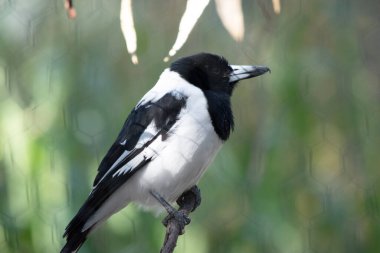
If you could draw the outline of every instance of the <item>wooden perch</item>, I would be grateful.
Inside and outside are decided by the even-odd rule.
[[[185,224],[178,219],[172,217],[167,220],[166,229],[166,233],[163,245],[159,253],[172,253],[177,243],[178,237],[184,233],[184,227],[188,224]],[[177,202],[179,206],[178,212],[180,212],[184,215],[187,216],[192,212],[199,206],[201,201],[200,192],[199,187],[195,186],[180,196]]]

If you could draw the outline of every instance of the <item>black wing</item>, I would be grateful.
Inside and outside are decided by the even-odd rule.
[[[150,101],[137,106],[131,113],[125,122],[120,134],[103,159],[98,169],[98,173],[94,181],[94,188],[84,204],[66,228],[64,235],[68,240],[65,250],[76,249],[82,244],[91,228],[82,232],[83,227],[87,221],[118,188],[122,185],[137,171],[151,161],[152,157],[144,157],[137,163],[126,170],[124,166],[139,154],[157,138],[161,136],[161,138],[166,139],[169,131],[176,121],[179,114],[186,104],[187,97],[178,93],[168,93],[156,101]],[[153,135],[151,132],[146,134],[148,126],[154,123],[156,130]],[[146,136],[141,144],[141,138],[145,133],[147,137]],[[117,172],[123,170],[121,174]]]
[[[141,136],[150,124],[154,121],[157,130],[157,134],[165,138],[169,129],[173,126],[177,119],[179,113],[186,103],[186,97],[182,95],[170,93],[168,93],[155,102],[148,102],[132,110],[116,140],[107,153],[100,164],[97,175],[93,184],[95,187],[125,151],[129,152],[126,158],[118,163],[117,167],[121,167],[136,155],[144,149],[139,148],[135,148]],[[158,136],[154,136],[151,140],[147,140],[148,144]]]

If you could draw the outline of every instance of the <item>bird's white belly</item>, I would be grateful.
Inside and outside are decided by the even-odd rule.
[[[153,161],[152,165],[148,165],[146,169],[141,174],[141,183],[145,186],[151,187],[151,185],[154,185],[154,189],[169,201],[174,201],[186,190],[190,188],[197,183],[207,167],[214,158],[221,145],[221,141],[220,140],[213,131],[200,131],[197,140],[191,139],[185,136],[176,139],[176,141],[166,148],[164,152]],[[154,164],[159,165],[157,168]],[[156,170],[160,167],[160,171]]]
[[[145,168],[138,172],[131,178],[133,182],[130,187],[126,186],[130,190],[134,191],[132,201],[147,207],[160,207],[156,200],[152,197],[149,191],[153,189],[168,201],[173,202],[184,192],[196,184],[220,148],[222,142],[215,132],[211,124],[207,125],[193,124],[183,124],[172,129],[171,136],[166,140],[158,140],[157,145],[151,145],[153,150],[157,146],[160,151],[157,155]]]

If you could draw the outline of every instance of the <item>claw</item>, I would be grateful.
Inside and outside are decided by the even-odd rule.
[[[149,191],[153,197],[165,208],[168,214],[162,221],[163,224],[166,228],[168,225],[170,220],[175,219],[180,226],[181,232],[182,235],[184,233],[184,229],[186,225],[188,225],[191,221],[191,220],[183,211],[179,210],[177,210],[168,203],[160,194],[153,190]]]
[[[186,214],[181,211],[179,211],[175,210],[177,211],[168,214],[162,221],[163,224],[166,228],[168,225],[170,220],[174,219],[174,221],[175,219],[180,226],[181,235],[182,233],[183,235],[185,226],[189,224],[191,221],[191,220]]]

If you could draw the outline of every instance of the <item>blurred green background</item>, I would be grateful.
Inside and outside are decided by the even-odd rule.
[[[215,3],[211,1],[183,48],[173,59],[202,51],[224,55],[231,63],[269,65],[273,74],[242,82],[234,94],[233,103],[236,124],[235,131],[199,184],[202,191],[203,202],[199,209],[191,215],[192,221],[179,241],[176,252],[258,252],[304,253],[315,252],[380,252],[380,84],[380,2],[344,0],[318,1],[282,0],[282,13],[274,15],[271,1],[243,0],[246,30],[244,42],[236,43],[224,29],[215,11]],[[69,20],[63,8],[63,0],[0,0],[0,252],[57,252],[64,243],[62,236],[65,227],[89,193],[100,160],[114,140],[127,115],[140,98],[156,81],[159,75],[169,64],[162,61],[175,40],[178,25],[186,3],[178,0],[157,1],[145,0],[134,1],[134,16],[138,39],[139,66],[131,64],[119,25],[119,1],[93,0],[76,0],[77,20]],[[130,205],[92,234],[80,252],[158,252],[165,233],[160,218]]]

